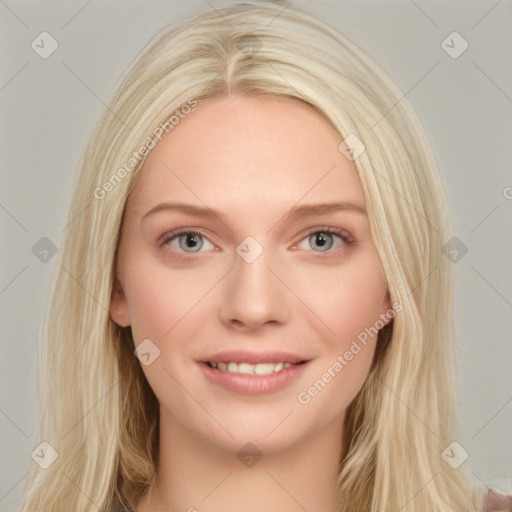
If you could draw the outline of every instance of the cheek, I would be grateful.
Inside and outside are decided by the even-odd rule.
[[[328,333],[326,338],[333,349],[338,351],[345,350],[361,333],[361,337],[380,320],[380,315],[385,312],[387,288],[375,254],[370,253],[361,253],[355,258],[346,264],[319,270],[314,277],[304,284],[303,296],[307,298],[306,302],[317,318],[321,319]]]
[[[149,365],[142,364],[142,369],[149,383],[162,404],[184,410],[188,404],[180,387],[170,375],[175,375],[179,381],[183,380],[181,374],[185,374],[193,369],[189,353],[191,349],[189,341],[196,337],[198,328],[197,313],[200,313],[201,297],[205,292],[199,282],[178,278],[179,274],[167,271],[153,262],[152,266],[143,267],[141,258],[141,268],[150,269],[143,272],[135,270],[129,273],[125,288],[131,320],[131,328],[135,346],[137,346],[147,339],[151,340],[157,348],[150,344],[141,346],[149,346],[151,355],[158,354]]]
[[[129,263],[124,268],[124,286],[134,339],[138,341],[147,338],[158,340],[162,340],[169,335],[175,327],[181,328],[183,319],[192,313],[212,284],[212,274],[199,269],[187,272],[182,269],[171,269],[167,267],[148,251],[140,251],[132,250],[128,259]]]
[[[172,327],[171,320],[165,305],[170,303],[172,293],[171,289],[165,286],[161,281],[154,279],[151,274],[139,275],[133,273],[133,278],[127,282],[125,288],[127,299],[128,308],[130,313],[132,331],[134,339],[137,343],[146,338],[149,338],[156,341],[161,338],[163,333]]]
[[[372,257],[365,258],[361,257],[353,264],[339,267],[325,276],[318,275],[309,295],[313,301],[315,314],[329,327],[329,335],[323,338],[325,342],[322,355],[311,369],[304,386],[296,397],[304,414],[322,417],[327,422],[341,415],[351,403],[361,389],[369,373],[375,350],[378,332],[382,325],[381,313],[385,313],[387,288],[376,258]]]

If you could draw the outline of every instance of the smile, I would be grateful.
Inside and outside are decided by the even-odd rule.
[[[210,367],[225,372],[238,374],[255,375],[268,375],[273,373],[277,373],[292,366],[292,363],[288,362],[262,363],[254,364],[248,363],[226,362],[206,362]]]
[[[296,354],[279,351],[262,352],[246,351],[224,351],[197,361],[198,365],[207,381],[216,388],[222,388],[232,393],[244,395],[264,395],[277,392],[286,388],[296,381],[311,361]]]

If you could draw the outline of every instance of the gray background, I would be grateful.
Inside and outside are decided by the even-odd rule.
[[[465,464],[483,483],[512,491],[512,363],[511,325],[512,299],[511,242],[512,176],[510,172],[512,112],[512,2],[504,0],[431,2],[426,0],[309,2],[297,0],[292,4],[302,7],[330,22],[361,46],[392,75],[415,108],[431,140],[449,198],[455,233],[468,250],[456,265],[456,324],[461,425],[458,441],[470,454]],[[1,392],[0,399],[1,459],[0,511],[16,511],[34,447],[39,443],[36,428],[37,395],[35,385],[40,329],[54,258],[42,262],[31,250],[45,236],[58,247],[63,229],[73,173],[92,127],[127,65],[154,34],[185,15],[228,5],[228,1],[93,1],[37,2],[0,0],[0,24],[2,65],[0,74],[1,148],[0,220],[2,227],[0,291],[2,334],[0,358]],[[58,50],[45,60],[30,47],[33,40],[44,30],[59,42]],[[470,44],[467,50],[455,60],[444,51],[440,43],[455,30]]]

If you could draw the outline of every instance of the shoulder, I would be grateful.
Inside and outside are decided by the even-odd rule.
[[[484,507],[482,512],[512,512],[512,495],[504,494],[494,489],[489,489],[486,494],[485,498]]]

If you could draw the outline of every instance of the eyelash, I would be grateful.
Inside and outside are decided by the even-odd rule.
[[[311,230],[304,235],[298,243],[294,245],[294,249],[302,241],[314,234],[321,233],[336,235],[342,240],[342,246],[337,249],[324,251],[307,251],[317,253],[321,257],[326,258],[333,257],[337,255],[339,251],[343,250],[344,245],[348,246],[354,243],[355,241],[351,234],[344,229],[328,227],[329,226],[319,226]],[[209,239],[199,231],[195,231],[190,228],[185,229],[177,229],[163,235],[158,242],[158,246],[173,253],[177,252],[168,248],[168,244],[175,239],[184,234],[191,234],[198,235],[204,238]],[[186,259],[193,259],[198,257],[193,255],[195,253],[178,252],[179,256]]]

